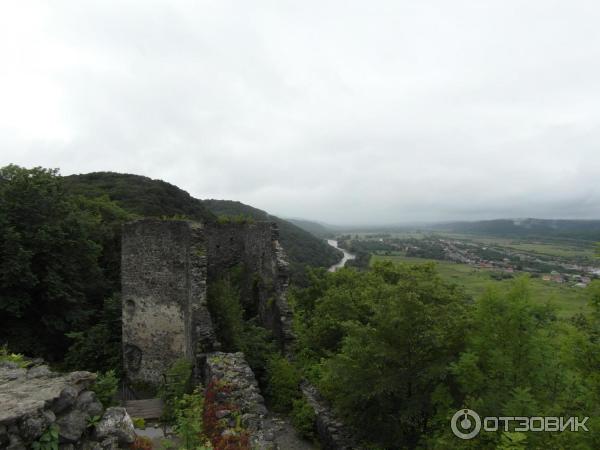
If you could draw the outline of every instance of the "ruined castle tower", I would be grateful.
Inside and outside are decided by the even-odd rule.
[[[125,371],[130,381],[159,384],[164,373],[176,359],[183,357],[194,363],[198,355],[213,351],[219,347],[207,305],[207,289],[209,284],[230,268],[243,264],[246,274],[241,287],[242,303],[247,311],[255,313],[265,327],[269,329],[283,346],[291,339],[291,314],[285,298],[288,285],[288,265],[278,240],[278,231],[275,225],[267,222],[249,223],[205,224],[190,221],[174,220],[143,219],[126,224],[123,229],[122,247],[123,350]]]

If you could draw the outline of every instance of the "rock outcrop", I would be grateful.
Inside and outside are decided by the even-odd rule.
[[[11,362],[1,362],[0,367],[0,448],[12,450],[24,450],[28,448],[53,426],[57,427],[59,440],[62,449],[92,449],[96,450],[115,449],[125,447],[135,439],[133,425],[127,413],[121,408],[110,408],[105,411],[93,392],[88,389],[95,380],[95,375],[89,372],[76,372],[61,374],[50,371],[46,365],[39,365],[26,370]],[[94,427],[94,419],[100,417],[100,422]],[[114,410],[122,410],[118,416]]]

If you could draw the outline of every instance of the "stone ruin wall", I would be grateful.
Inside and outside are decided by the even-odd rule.
[[[204,351],[209,351],[216,341],[206,302],[207,265],[205,231],[201,224],[184,221],[164,221],[152,219],[144,219],[126,224],[123,230],[122,253],[123,348],[124,365],[130,381],[158,384],[162,381],[162,375],[176,359],[184,357],[193,362],[199,347],[204,346]]]
[[[265,222],[249,223],[203,224],[189,221],[173,220],[143,219],[126,224],[123,229],[122,252],[123,348],[125,370],[130,381],[160,384],[162,376],[177,358],[184,357],[194,362],[197,356],[219,349],[207,305],[207,286],[232,267],[243,265],[246,277],[242,284],[242,301],[246,310],[257,314],[265,327],[271,330],[283,348],[291,339],[291,313],[286,300],[288,284],[288,264],[278,240],[278,230],[273,224]]]
[[[289,268],[287,260],[279,241],[279,233],[276,226],[269,222],[257,222],[248,224],[232,223],[211,225],[207,227],[208,263],[208,276],[209,282],[216,279],[230,268],[242,264],[246,278],[243,280],[241,296],[244,309],[249,312],[249,316],[258,315],[263,326],[272,331],[276,339],[283,347],[292,340],[291,321],[291,311],[287,304],[286,295],[289,283]]]

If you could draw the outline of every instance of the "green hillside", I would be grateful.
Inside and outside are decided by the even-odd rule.
[[[124,209],[140,216],[160,217],[185,216],[193,219],[205,221],[215,221],[216,217],[203,205],[202,201],[194,198],[185,191],[167,182],[133,174],[123,174],[112,172],[96,172],[92,173],[63,177],[64,188],[68,191],[88,197],[95,197],[107,195]]]
[[[321,240],[291,223],[260,210],[236,201],[220,200],[200,200],[191,196],[185,191],[169,183],[138,175],[109,172],[98,172],[94,173],[63,177],[65,189],[70,192],[88,197],[96,197],[106,195],[124,209],[140,216],[183,216],[198,220],[215,221],[217,215],[242,215],[251,217],[258,221],[274,221],[279,225],[281,242],[289,257],[292,268],[292,273],[297,279],[303,265],[327,267],[338,261],[340,257],[337,251]]]

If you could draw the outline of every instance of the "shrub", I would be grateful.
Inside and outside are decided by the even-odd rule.
[[[110,369],[114,369],[116,375],[121,375],[122,362],[121,321],[121,300],[116,295],[105,300],[101,311],[95,315],[99,316],[97,323],[86,328],[82,331],[73,331],[65,334],[72,341],[64,359],[64,368],[68,370],[81,370],[96,371]]]
[[[135,428],[139,429],[143,429],[142,430],[146,428],[145,419],[143,418],[136,417],[132,417],[132,421]]]
[[[246,322],[244,327],[243,340],[240,349],[244,354],[246,360],[257,378],[262,385],[266,384],[267,365],[270,358],[277,353],[275,344],[271,332],[257,324],[254,320]]]
[[[159,389],[159,397],[164,401],[164,406],[162,420],[168,423],[172,423],[176,419],[175,412],[179,401],[183,398],[184,394],[189,393],[190,389],[190,383],[192,371],[192,366],[191,362],[182,358],[175,361],[171,367],[166,371],[166,381]]]
[[[100,421],[101,420],[101,416],[99,415],[95,415],[93,416],[89,416],[86,420],[88,429],[95,428]]]
[[[55,425],[51,425],[40,437],[37,441],[33,442],[31,448],[34,450],[58,450],[59,440],[59,428]]]
[[[13,353],[9,352],[7,345],[3,345],[5,346],[0,347],[0,362],[11,362],[17,364],[19,367],[24,368],[28,367],[30,364],[30,362],[25,360],[25,357],[21,354]]]
[[[115,370],[109,370],[103,374],[98,372],[96,382],[91,386],[91,390],[96,393],[97,398],[105,408],[116,405],[115,398],[119,381],[115,374]]]
[[[316,415],[311,405],[303,398],[298,399],[294,399],[292,403],[292,410],[291,414],[292,422],[299,434],[306,438],[310,439],[315,438],[315,425]]]
[[[278,412],[287,412],[291,410],[293,400],[300,397],[299,385],[301,380],[301,376],[292,363],[279,354],[275,354],[269,360],[267,365],[268,381],[267,392],[271,403],[272,409]]]
[[[207,440],[203,433],[203,420],[204,400],[200,392],[200,388],[198,388],[191,394],[184,394],[178,403],[175,412],[175,429],[183,444],[185,449],[193,449],[204,448]]]

